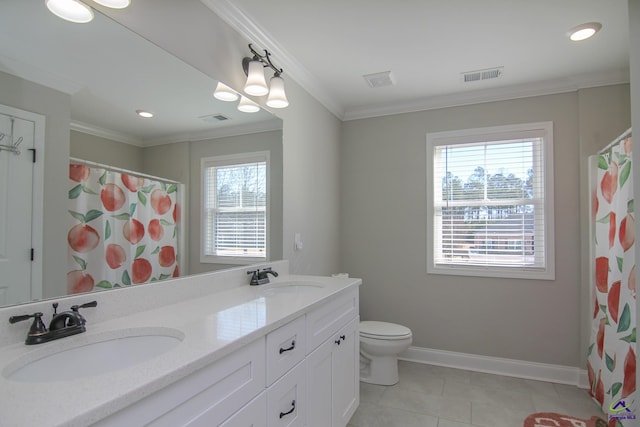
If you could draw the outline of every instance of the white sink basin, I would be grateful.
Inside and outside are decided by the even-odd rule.
[[[145,362],[166,352],[179,345],[183,337],[181,332],[163,328],[161,332],[131,334],[127,336],[120,337],[106,336],[98,341],[51,353],[43,351],[42,356],[24,365],[18,360],[4,370],[3,374],[7,379],[20,382],[29,382],[36,383],[73,380],[107,373]]]

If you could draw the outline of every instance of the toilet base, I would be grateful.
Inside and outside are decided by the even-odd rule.
[[[366,358],[368,363],[360,370],[360,381],[365,383],[388,386],[397,384],[399,380],[397,357],[393,356],[384,357]]]

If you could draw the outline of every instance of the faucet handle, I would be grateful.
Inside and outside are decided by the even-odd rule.
[[[90,301],[92,302],[85,303],[81,305],[74,305],[70,307],[71,310],[75,313],[76,313],[82,325],[86,324],[86,319],[79,313],[79,309],[82,308],[96,307],[97,305],[97,301]]]
[[[8,319],[11,324],[26,320],[30,318],[35,318],[31,326],[28,334],[31,336],[35,335],[39,335],[47,332],[46,326],[42,320],[43,312],[37,312],[31,315],[24,315],[12,316]]]

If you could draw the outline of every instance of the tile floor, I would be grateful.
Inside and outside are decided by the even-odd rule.
[[[390,387],[360,383],[360,405],[347,427],[470,427],[474,426],[495,427],[522,427],[525,416],[535,412],[556,412],[587,419],[594,415],[606,419],[598,406],[591,400],[586,391],[573,386],[536,381],[408,362],[399,361],[400,382]]]

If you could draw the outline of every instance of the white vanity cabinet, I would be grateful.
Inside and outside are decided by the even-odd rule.
[[[345,427],[359,404],[359,369],[358,298],[357,293],[346,295],[308,315],[308,320],[316,321],[316,326],[331,324],[329,328],[321,327],[324,332],[315,335],[324,336],[331,332],[325,340],[306,357],[307,371],[308,396],[307,427]],[[330,319],[340,319],[334,322]]]
[[[96,424],[101,427],[109,426],[226,427],[345,427],[359,403],[358,287],[354,286],[331,297],[325,302],[217,361],[187,376]]]

